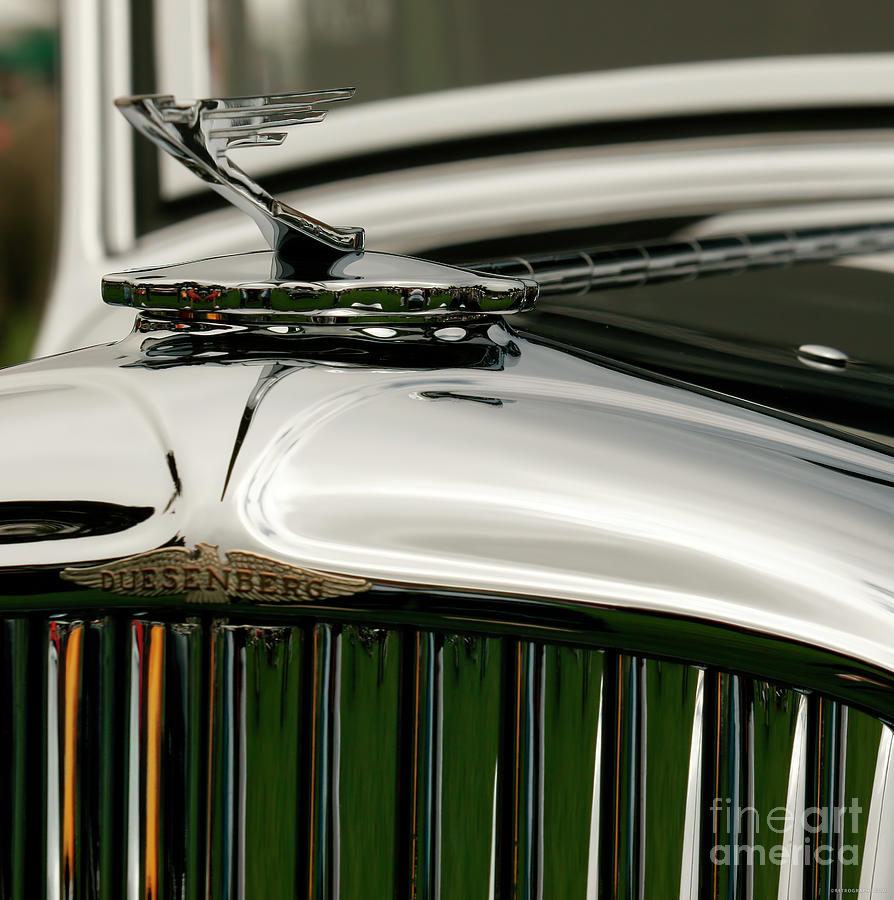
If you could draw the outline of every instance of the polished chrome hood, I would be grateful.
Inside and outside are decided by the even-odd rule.
[[[300,584],[303,599],[325,597],[325,585],[467,591],[672,613],[798,639],[892,670],[894,460],[882,452],[655,378],[601,364],[568,347],[522,338],[508,322],[533,304],[540,285],[578,289],[583,264],[586,290],[598,273],[639,260],[636,279],[682,276],[844,252],[843,247],[888,246],[890,228],[820,232],[741,243],[720,239],[641,250],[510,262],[483,272],[364,250],[362,229],[329,226],[273,198],[228,158],[229,150],[282,143],[286,135],[273,129],[322,120],[322,105],[349,97],[350,91],[177,102],[170,96],[123,97],[117,104],[139,130],[257,221],[270,251],[106,276],[104,299],[140,310],[133,332],[125,340],[21,366],[0,376],[0,410],[13,438],[0,450],[0,568],[58,572],[64,580],[140,597],[200,593],[182,560],[204,561],[206,602],[225,600],[232,574],[240,597]],[[135,577],[161,550],[178,577],[150,574],[137,591]],[[130,570],[130,580],[116,589],[110,562]],[[235,553],[258,580],[240,585]]]
[[[0,567],[53,569],[143,553],[164,545],[209,543],[384,584],[495,592],[684,614],[807,641],[894,670],[894,611],[894,462],[888,456],[728,402],[606,367],[521,338],[499,323],[422,337],[261,333],[236,326],[184,326],[143,319],[125,341],[18,366],[0,376],[0,407],[9,437],[0,450],[0,492],[19,517],[0,544]],[[90,533],[87,514],[69,513],[66,528],[52,528],[53,514],[74,500],[121,517],[98,533]]]

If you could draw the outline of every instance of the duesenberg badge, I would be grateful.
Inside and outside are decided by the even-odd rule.
[[[237,598],[262,603],[298,603],[354,594],[369,590],[371,583],[363,579],[293,566],[247,551],[235,550],[226,552],[226,563],[222,562],[216,545],[199,542],[194,550],[176,547],[165,548],[129,557],[98,566],[65,568],[60,577],[87,587],[126,596],[149,597],[184,594],[187,603],[225,603]]]

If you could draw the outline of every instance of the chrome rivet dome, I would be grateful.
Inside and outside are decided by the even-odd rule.
[[[839,370],[845,368],[850,358],[842,351],[832,347],[816,344],[803,344],[797,348],[798,359],[803,364],[812,368],[827,370]]]

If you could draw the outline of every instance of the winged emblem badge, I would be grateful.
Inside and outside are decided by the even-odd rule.
[[[218,546],[201,542],[192,550],[180,547],[168,547],[125,558],[98,566],[65,568],[60,574],[62,578],[85,587],[122,595],[148,598],[184,594],[187,603],[204,604],[221,604],[237,599],[269,604],[300,603],[355,594],[369,590],[372,584],[365,579],[293,566],[249,551],[235,550],[225,552],[226,562],[221,560]]]

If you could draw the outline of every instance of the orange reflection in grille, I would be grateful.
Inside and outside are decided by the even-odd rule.
[[[65,881],[70,882],[74,875],[75,859],[77,765],[78,716],[80,695],[81,651],[83,636],[83,625],[79,623],[71,627],[67,644],[65,662],[64,739],[63,826],[63,868]]]
[[[153,625],[150,631],[147,688],[146,723],[147,758],[146,775],[146,800],[145,897],[149,900],[155,900],[158,896],[158,876],[159,872],[158,843],[159,833],[162,718],[163,657],[165,630],[163,625]]]

